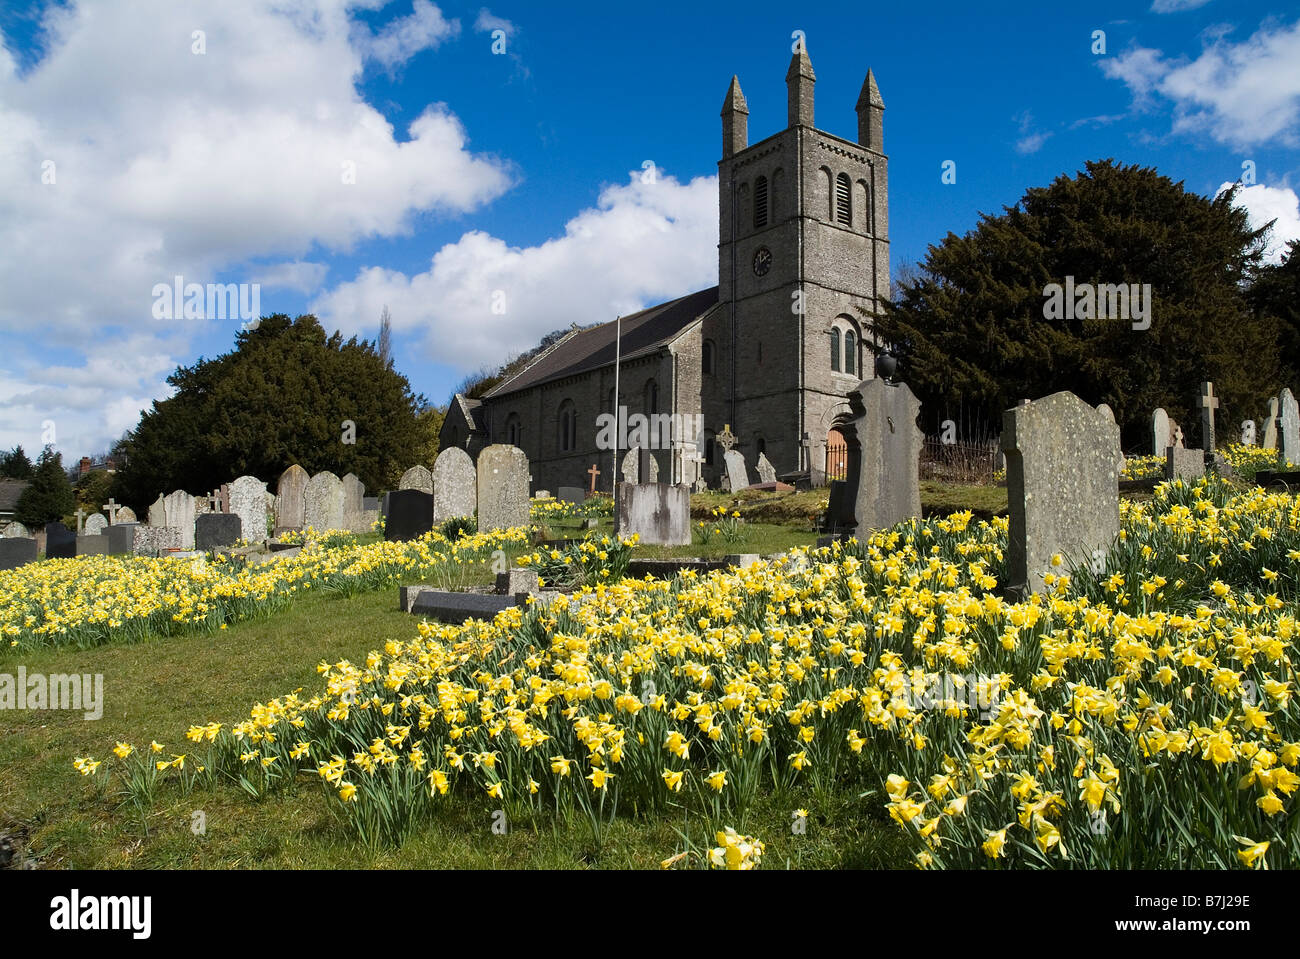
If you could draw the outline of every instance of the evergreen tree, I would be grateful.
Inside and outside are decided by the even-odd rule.
[[[40,455],[29,486],[21,494],[15,512],[17,520],[31,529],[70,517],[76,511],[76,500],[72,487],[62,466],[61,455],[50,446],[46,446]]]
[[[17,445],[13,450],[0,454],[0,477],[21,480],[29,480],[33,477],[34,468],[24,451],[21,445]]]
[[[1257,323],[1277,322],[1279,330],[1279,344],[1281,360],[1280,383],[1294,390],[1300,389],[1300,240],[1291,240],[1281,263],[1262,267],[1248,294]]]
[[[930,247],[917,279],[904,283],[875,325],[878,337],[901,353],[899,374],[921,397],[930,429],[947,417],[1000,431],[1001,413],[1019,401],[1069,389],[1091,404],[1109,403],[1121,423],[1126,449],[1149,448],[1151,410],[1161,405],[1185,426],[1189,441],[1199,442],[1199,384],[1210,379],[1221,402],[1217,420],[1223,424],[1263,418],[1267,396],[1279,387],[1276,320],[1252,316],[1243,290],[1261,262],[1265,230],[1251,230],[1244,211],[1233,206],[1234,190],[1210,201],[1150,169],[1104,161],[1091,162],[1075,177],[1061,176],[1046,188],[1033,188],[999,216],[984,215],[974,230]],[[1150,328],[1142,331],[1123,319],[1045,320],[1045,288],[1064,283],[1068,275],[1078,284],[1151,284]]]

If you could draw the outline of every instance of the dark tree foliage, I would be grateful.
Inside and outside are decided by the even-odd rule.
[[[418,462],[419,450],[427,441],[416,413],[426,405],[423,397],[412,395],[408,381],[385,363],[372,344],[325,333],[315,316],[289,317],[279,314],[262,319],[256,330],[239,331],[233,352],[177,370],[169,379],[176,393],[144,413],[138,426],[114,450],[126,454],[126,462],[118,474],[113,494],[137,510],[175,488],[201,494],[247,473],[274,484],[283,470],[296,463],[312,474],[326,469],[340,476],[354,472],[371,491],[395,483],[405,469]],[[347,442],[347,421],[355,425],[355,442]]]
[[[51,522],[65,520],[75,513],[77,507],[74,493],[63,467],[61,455],[50,446],[46,446],[40,455],[29,485],[20,496],[15,510],[16,520],[30,528],[36,528]]]
[[[1278,325],[1281,366],[1280,376],[1283,384],[1296,391],[1300,377],[1300,240],[1293,240],[1288,245],[1287,252],[1279,264],[1262,266],[1249,292],[1249,297],[1257,322],[1276,321]]]
[[[34,472],[34,467],[20,444],[8,452],[0,453],[0,478],[8,478],[22,480],[30,480]]]
[[[1189,443],[1200,441],[1198,397],[1202,381],[1211,380],[1222,403],[1216,418],[1225,439],[1242,419],[1263,420],[1269,395],[1281,388],[1277,320],[1252,313],[1244,290],[1258,270],[1267,229],[1251,230],[1245,212],[1232,205],[1235,190],[1209,201],[1152,169],[1106,161],[1090,162],[1074,177],[1062,175],[1045,188],[1033,188],[999,216],[983,215],[975,230],[930,246],[918,278],[903,284],[874,326],[881,344],[893,344],[901,356],[899,376],[921,397],[928,431],[947,418],[999,432],[1003,412],[1019,401],[1069,389],[1090,404],[1109,403],[1123,428],[1124,448],[1149,451],[1151,410],[1161,405],[1184,426]],[[1078,284],[1151,284],[1151,328],[1138,331],[1126,320],[1045,320],[1045,288],[1069,276]]]

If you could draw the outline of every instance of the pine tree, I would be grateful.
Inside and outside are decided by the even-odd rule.
[[[30,480],[35,469],[20,444],[12,450],[0,455],[0,477],[21,480]]]
[[[30,485],[20,496],[15,512],[17,520],[31,529],[70,517],[76,510],[76,498],[62,465],[61,455],[50,446],[46,446],[39,457]]]

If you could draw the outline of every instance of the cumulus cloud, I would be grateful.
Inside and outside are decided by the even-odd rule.
[[[59,403],[56,393],[41,392],[33,377],[56,352],[67,375],[102,376],[91,354],[138,333],[176,357],[191,357],[195,338],[212,328],[201,323],[162,331],[151,315],[153,286],[182,274],[187,282],[257,282],[311,293],[323,282],[324,266],[303,261],[309,252],[347,251],[365,239],[408,235],[417,214],[459,214],[477,209],[510,188],[514,174],[505,162],[472,152],[465,128],[444,102],[430,102],[400,134],[356,87],[368,61],[392,67],[453,37],[459,28],[427,0],[375,32],[357,27],[355,11],[383,9],[387,0],[226,0],[200,8],[167,0],[73,0],[45,8],[40,59],[23,67],[0,35],[0,304],[0,333],[18,344],[0,359],[0,379],[14,402]],[[161,388],[148,356],[114,345],[115,361],[145,370],[123,395],[144,404]],[[0,419],[0,447],[32,440],[15,438],[8,408]],[[125,401],[99,396],[94,418],[103,425],[108,409]],[[66,416],[90,416],[73,405]]]
[[[1155,0],[1150,8],[1152,12],[1160,14],[1182,12],[1197,9],[1207,4],[1211,0]]]
[[[1257,229],[1272,221],[1276,221],[1269,235],[1264,257],[1266,262],[1275,264],[1281,261],[1289,241],[1300,239],[1300,199],[1294,189],[1286,187],[1273,187],[1262,184],[1254,184],[1241,187],[1234,200],[1234,205],[1245,210],[1251,227]],[[1231,188],[1235,184],[1225,181],[1216,192],[1216,197]]]
[[[1139,109],[1150,109],[1159,97],[1173,105],[1173,132],[1187,134],[1207,134],[1222,143],[1241,148],[1276,141],[1293,146],[1299,144],[1297,122],[1300,117],[1300,20],[1290,26],[1268,21],[1247,40],[1232,44],[1227,29],[1213,29],[1203,35],[1204,46],[1199,56],[1171,58],[1153,48],[1135,47],[1117,56],[1100,59],[1099,66],[1107,76],[1127,84]]]
[[[503,361],[509,353],[523,352],[552,330],[604,321],[717,283],[717,180],[701,177],[684,184],[667,175],[646,176],[639,170],[624,184],[608,186],[600,193],[596,207],[581,211],[565,225],[564,233],[535,246],[515,247],[482,231],[472,231],[436,252],[427,271],[412,275],[375,266],[317,298],[311,310],[346,333],[364,333],[386,303],[391,309],[394,331],[422,332],[426,357],[466,371]]]

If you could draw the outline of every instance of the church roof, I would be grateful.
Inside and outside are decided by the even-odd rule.
[[[500,383],[484,396],[487,400],[513,393],[557,379],[593,370],[613,363],[615,358],[616,320],[595,327],[574,331],[558,341],[515,376]],[[719,289],[715,286],[677,299],[659,304],[622,318],[621,341],[621,359],[626,360],[656,351],[718,302]]]

